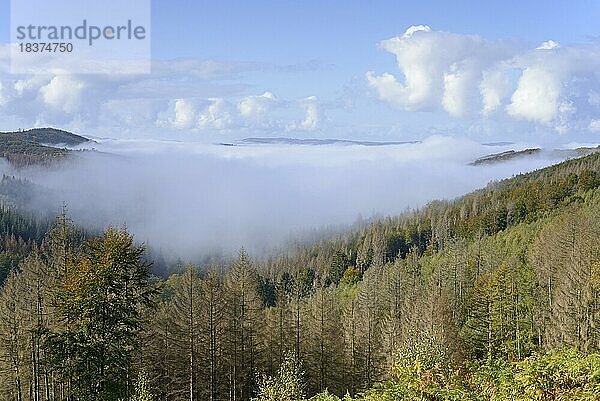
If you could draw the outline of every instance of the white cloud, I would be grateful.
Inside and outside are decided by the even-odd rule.
[[[479,113],[487,117],[504,118],[503,113],[513,119],[549,127],[560,133],[566,133],[580,127],[590,113],[590,107],[597,107],[600,102],[597,92],[600,88],[600,44],[562,46],[550,39],[536,47],[528,47],[519,42],[489,41],[475,35],[467,35],[436,31],[421,25],[408,28],[404,34],[380,42],[381,47],[395,56],[400,74],[367,72],[366,78],[367,83],[380,99],[404,111],[445,111],[450,117],[462,117],[475,116]]]
[[[272,93],[268,91],[259,96],[248,96],[242,99],[238,105],[238,109],[242,117],[252,120],[256,120],[264,117],[276,101],[276,97]]]
[[[502,70],[489,70],[484,72],[479,87],[480,92],[483,104],[482,114],[487,115],[498,109],[501,105],[503,101],[510,93],[510,82]]]
[[[269,90],[260,95],[250,95],[237,99],[231,99],[220,97],[185,99],[181,98],[171,100],[167,109],[163,109],[156,114],[155,123],[156,127],[181,130],[204,131],[216,133],[222,132],[236,132],[237,134],[255,132],[270,132],[289,129],[310,131],[318,128],[321,123],[321,115],[317,98],[313,96],[299,100],[289,100],[279,99]],[[130,123],[133,117],[129,115],[124,115],[121,111],[121,121]],[[144,116],[152,110],[152,103],[148,103],[145,109]],[[303,119],[294,118],[299,112],[303,113]],[[111,112],[116,112],[115,107],[111,107]]]
[[[320,128],[322,116],[321,115],[318,98],[315,96],[309,96],[301,101],[301,103],[304,108],[305,112],[304,119],[298,122],[294,122],[287,127],[287,130],[314,131]]]
[[[451,115],[457,117],[465,116],[468,112],[475,99],[475,93],[472,87],[472,83],[477,81],[478,77],[477,69],[469,68],[460,69],[457,65],[453,65],[449,72],[444,72],[444,89],[442,97],[442,104],[444,109]]]
[[[474,98],[473,93],[476,89],[484,69],[506,55],[505,44],[489,42],[476,35],[463,35],[445,32],[432,31],[428,26],[413,26],[408,28],[403,35],[384,40],[379,44],[381,48],[395,55],[398,67],[403,76],[401,80],[389,73],[378,75],[372,72],[367,73],[367,82],[377,93],[381,99],[403,110],[409,111],[422,110],[431,110],[442,107],[452,115],[462,115],[469,109]]]
[[[16,80],[13,85],[14,92],[16,97],[21,97],[26,95],[31,92],[35,92],[36,96],[42,86],[47,85],[48,81],[50,78],[49,76],[39,75],[32,75]]]
[[[126,131],[130,129],[136,130],[142,127],[146,132],[151,133],[149,124],[153,121],[157,122],[156,126],[163,128],[172,126],[169,119],[161,122],[157,121],[157,115],[162,119],[163,109],[163,102],[155,99],[123,98],[125,99],[111,99],[103,101],[99,107],[100,113],[98,119],[103,122],[103,127],[112,130]]]
[[[198,119],[197,126],[202,129],[226,129],[231,127],[233,123],[233,116],[231,106],[222,98],[210,98],[210,105],[203,110]]]
[[[174,109],[175,117],[173,123],[174,127],[179,128],[187,128],[191,127],[194,123],[196,118],[196,111],[195,107],[193,103],[184,99],[177,99],[175,102]]]
[[[57,75],[48,84],[40,88],[39,92],[44,102],[48,105],[55,109],[60,110],[66,113],[71,113],[80,106],[81,94],[86,85],[81,81],[66,75]]]
[[[549,123],[558,115],[559,100],[561,93],[561,83],[555,74],[540,68],[532,67],[524,70],[519,80],[517,88],[511,98],[511,102],[507,107],[508,114],[515,117],[542,123]]]
[[[256,88],[245,81],[243,74],[251,71],[272,73],[277,70],[263,64],[188,60],[153,61],[153,74],[124,76],[30,74],[8,75],[6,46],[0,45],[0,120],[16,127],[34,125],[80,126],[89,134],[103,136],[137,131],[159,136],[171,130],[217,133],[272,134],[286,130],[315,131],[329,125],[323,110],[333,117],[346,120],[331,124],[345,130],[335,135],[362,135],[366,132],[392,132],[396,116],[389,110],[381,110],[382,119],[367,112],[378,106],[361,100],[363,82],[353,81],[352,102],[323,98],[315,87],[315,96],[304,99],[277,97],[272,93],[278,88]],[[478,36],[436,31],[425,25],[416,25],[395,37],[380,42],[379,46],[394,56],[398,66],[394,70],[366,73],[366,82],[377,98],[403,111],[433,111],[432,119],[405,123],[416,131],[434,126],[447,131],[487,126],[488,133],[506,131],[498,122],[507,123],[530,132],[586,132],[592,118],[596,118],[600,111],[600,44],[572,45],[548,41],[539,45],[497,40],[488,40]],[[358,112],[348,118],[342,109],[346,104],[353,104]],[[421,120],[412,117],[405,120]]]
[[[156,125],[159,127],[164,128],[187,129],[192,128],[196,125],[198,116],[195,103],[188,99],[178,98],[180,99],[175,99],[170,102],[169,110],[165,113],[160,113],[156,121]],[[134,116],[130,117],[134,119]]]
[[[2,82],[0,80],[0,107],[5,105],[8,101],[8,96],[5,94],[5,90]]]
[[[392,74],[387,73],[377,76],[372,72],[368,72],[366,76],[369,85],[374,89],[375,89],[380,99],[397,107],[408,111],[411,110],[411,104],[418,103],[419,98],[424,96],[417,93],[418,94],[413,94],[412,99],[407,99],[407,91],[405,86],[401,85]]]
[[[589,130],[593,132],[599,132],[600,134],[600,119],[592,119],[589,124]]]
[[[552,40],[548,40],[540,44],[536,49],[537,50],[550,50],[555,49],[560,47],[559,43]]]
[[[569,132],[572,128],[574,124],[572,116],[576,114],[577,110],[575,106],[572,101],[564,100],[566,101],[562,101],[558,107],[558,115],[555,124],[554,129],[560,134],[565,134]]]
[[[417,32],[430,32],[431,30],[430,26],[424,25],[414,25],[410,27],[409,27],[402,36],[402,38],[407,39],[411,37]]]
[[[600,106],[600,93],[596,92],[592,90],[588,94],[588,103],[593,106]]]

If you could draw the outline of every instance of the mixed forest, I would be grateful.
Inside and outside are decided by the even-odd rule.
[[[280,400],[600,400],[600,154],[594,154],[498,182],[452,201],[438,201],[403,215],[361,223],[347,232],[315,243],[298,246],[267,258],[253,259],[242,249],[233,260],[205,265],[180,264],[177,274],[167,276],[156,270],[145,249],[125,229],[112,228],[94,236],[74,226],[65,211],[52,222],[41,221],[6,205],[0,211],[0,400],[190,400],[271,401]]]

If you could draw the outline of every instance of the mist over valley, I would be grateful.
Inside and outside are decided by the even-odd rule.
[[[480,144],[473,141],[438,135],[420,141],[401,143],[385,143],[331,140],[292,140],[288,138],[255,138],[237,141],[234,146],[213,143],[185,141],[96,139],[70,147],[74,151],[66,161],[50,166],[30,166],[24,169],[3,165],[4,174],[26,178],[38,187],[19,207],[49,216],[58,215],[64,203],[75,223],[99,232],[109,226],[127,227],[140,242],[145,242],[153,249],[170,259],[197,260],[212,254],[232,255],[243,246],[253,255],[264,256],[295,240],[310,238],[312,234],[349,226],[360,220],[396,215],[436,199],[451,199],[497,180],[537,169],[564,159],[574,153],[540,152],[530,156],[474,166],[468,164],[482,156],[514,149],[527,149],[527,144],[502,143]]]

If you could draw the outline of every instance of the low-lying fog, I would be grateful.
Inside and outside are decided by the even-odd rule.
[[[34,198],[29,207],[56,213],[65,201],[72,218],[78,223],[98,228],[110,225],[125,226],[136,235],[136,239],[175,257],[193,259],[214,251],[231,252],[242,246],[257,254],[280,244],[292,233],[330,225],[351,224],[358,218],[401,213],[410,207],[418,207],[433,199],[449,199],[485,185],[490,181],[542,167],[556,161],[541,157],[476,167],[467,164],[480,156],[525,145],[491,146],[449,137],[433,136],[420,143],[381,146],[341,145],[252,145],[230,146],[210,144],[139,140],[101,140],[92,145],[98,152],[79,152],[78,161],[59,168],[28,170],[19,174],[52,191]]]

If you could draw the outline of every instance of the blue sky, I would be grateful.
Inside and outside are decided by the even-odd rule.
[[[365,70],[383,70],[394,65],[394,60],[375,46],[379,41],[403,32],[411,25],[427,24],[436,30],[467,34],[477,34],[489,39],[518,39],[537,44],[550,39],[566,43],[588,42],[591,36],[600,34],[600,1],[555,2],[537,1],[505,1],[497,2],[475,1],[424,1],[420,2],[388,1],[203,1],[152,1],[153,20],[153,56],[159,58],[195,57],[206,59],[264,62],[287,65],[304,63],[315,60],[333,67],[317,76],[306,74],[306,82],[317,79],[320,87],[333,92],[356,75],[363,75]],[[304,84],[286,86],[286,90],[308,95],[310,90]]]
[[[54,125],[104,136],[151,136],[171,138],[231,138],[254,136],[351,137],[395,140],[420,138],[435,133],[470,136],[476,138],[566,142],[595,141],[600,132],[600,78],[597,74],[600,3],[596,1],[551,2],[543,1],[463,2],[337,1],[152,1],[152,59],[163,66],[149,75],[114,80],[109,77],[47,74],[39,77],[13,76],[0,66],[0,129],[34,125]],[[0,34],[0,43],[9,43],[9,18],[3,18]],[[0,0],[0,15],[9,16],[9,0]],[[421,28],[407,32],[412,25]]]

